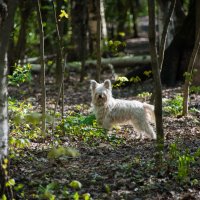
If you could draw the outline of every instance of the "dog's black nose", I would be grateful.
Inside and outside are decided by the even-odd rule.
[[[100,93],[99,98],[103,98],[103,94],[102,96]]]

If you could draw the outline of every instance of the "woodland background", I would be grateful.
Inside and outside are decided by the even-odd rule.
[[[0,181],[0,199],[6,200],[17,199],[82,199],[86,200],[93,199],[140,199],[200,199],[200,110],[200,54],[199,50],[200,38],[200,0],[89,0],[39,0],[35,1],[25,0],[0,0]],[[156,122],[155,127],[158,137],[156,141],[136,139],[136,135],[133,128],[128,126],[113,129],[112,133],[108,133],[97,125],[94,115],[90,111],[90,100],[89,82],[92,78],[100,82],[108,78],[112,80],[114,97],[154,103],[155,107]]]

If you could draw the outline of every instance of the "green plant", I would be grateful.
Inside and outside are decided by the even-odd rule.
[[[55,200],[56,198],[55,194],[54,196],[54,191],[58,188],[58,184],[54,182],[50,183],[46,186],[41,186],[41,184],[38,190],[39,194],[39,198],[42,199]]]
[[[165,100],[164,103],[164,111],[168,113],[176,116],[180,114],[181,114],[182,111],[183,97],[178,94],[178,96],[177,94],[174,98]]]
[[[18,101],[15,99],[9,97],[8,101],[9,113],[9,123],[11,124],[12,128],[10,131],[9,141],[10,157],[10,158],[14,158],[17,156],[21,156],[22,153],[23,155],[23,149],[29,147],[31,142],[32,141],[42,137],[41,132],[40,124],[41,122],[41,114],[36,112],[33,112],[34,108],[31,103],[27,103],[23,101]],[[47,115],[47,121],[52,120]]]
[[[120,87],[124,85],[128,82],[129,82],[128,78],[126,77],[117,77],[117,79],[115,85],[112,87],[118,88],[116,87]]]
[[[194,157],[188,154],[184,154],[186,155],[179,156],[178,163],[178,179],[182,181],[185,181],[189,174],[189,171],[190,165],[193,161],[194,163]]]
[[[153,94],[148,92],[147,92],[143,92],[137,95],[137,96],[141,98],[144,98],[145,100]]]
[[[62,147],[55,148],[55,147],[49,151],[48,156],[49,159],[56,159],[60,157],[65,156],[75,157],[79,156],[79,152],[75,149],[70,147],[66,147],[60,146]]]
[[[200,147],[195,153],[191,154],[187,148],[184,152],[181,152],[176,143],[171,143],[169,147],[169,157],[170,159],[168,164],[173,168],[171,169],[177,169],[177,173],[175,176],[178,180],[182,182],[186,182],[189,180],[191,165],[193,163],[195,163],[195,160],[200,157]],[[194,185],[195,183],[195,178],[194,180]]]
[[[108,51],[113,53],[116,54],[119,50],[121,47],[125,47],[126,45],[126,43],[124,42],[122,42],[118,40],[106,40],[108,39],[104,40],[103,45],[104,43],[104,48],[103,46],[104,51]],[[119,35],[123,37],[124,32],[123,34],[122,32],[118,34],[121,34]]]
[[[180,154],[180,152],[178,148],[176,143],[172,143],[171,145],[170,143],[169,150],[169,154],[171,159],[177,159]]]
[[[15,65],[15,69],[12,75],[8,75],[8,78],[9,82],[7,82],[11,85],[18,86],[23,83],[31,81],[32,76],[31,75],[31,68],[32,68],[30,64],[27,64],[22,66],[20,65]]]
[[[63,187],[62,184],[61,184],[57,182],[52,182],[48,184],[45,186],[41,185],[39,186],[38,191],[37,199],[45,199],[49,200],[62,199],[67,199],[80,200],[78,199],[86,200],[90,200],[92,199],[90,194],[88,193],[81,193],[80,190],[82,188],[82,184],[78,181],[76,180],[72,180],[68,185]]]
[[[58,134],[62,134],[61,133],[63,129],[67,135],[74,138],[78,139],[79,141],[83,141],[91,145],[96,145],[103,141],[109,142],[112,144],[120,144],[122,141],[122,139],[116,136],[118,135],[114,134],[110,134],[108,135],[104,129],[98,127],[96,120],[94,115],[84,116],[85,115],[75,114],[77,115],[72,115],[65,118],[62,122],[62,123],[58,125],[56,129]]]
[[[150,70],[146,71],[145,70],[143,74],[147,76],[148,77],[150,77],[152,73],[152,71]]]
[[[199,94],[200,92],[200,86],[191,86],[190,89],[190,93],[194,93]]]
[[[137,77],[131,77],[129,81],[135,83],[141,82],[141,80],[139,76],[135,76]]]
[[[186,72],[182,75],[186,78],[185,79],[189,81],[189,83],[190,85],[193,79],[194,74],[197,72],[197,69],[193,69],[191,73],[190,72]]]

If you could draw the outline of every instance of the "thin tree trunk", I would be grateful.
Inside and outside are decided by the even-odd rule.
[[[80,28],[81,28],[81,42],[80,46],[81,46],[80,52],[81,66],[81,70],[80,81],[81,83],[84,79],[86,72],[85,64],[86,56],[86,50],[87,52],[86,44],[87,46],[86,42],[87,28],[87,0],[83,0],[82,18],[83,23],[82,24]]]
[[[62,77],[62,57],[60,47],[59,40],[58,42],[57,49],[56,66],[56,82],[59,86],[60,82],[60,81]],[[58,17],[60,12],[62,8],[63,3],[64,5],[64,0],[56,0],[56,3],[55,16],[57,21],[57,17]],[[58,23],[58,21],[56,22],[58,27],[57,27],[59,31],[59,37],[61,38],[63,37],[64,25],[64,20],[67,20],[65,19],[61,19]]]
[[[159,56],[158,62],[160,71],[162,70],[162,68],[164,57],[165,48],[166,44],[167,34],[169,27],[170,21],[172,17],[175,7],[176,3],[176,0],[172,0],[171,3],[169,10],[169,12],[166,18],[163,29],[160,45]]]
[[[157,53],[156,38],[156,34],[155,15],[155,0],[148,0],[149,23],[149,37],[150,49],[150,53],[152,61],[152,68],[154,80],[155,90],[155,113],[156,121],[157,141],[157,153],[158,153],[156,158],[159,163],[162,162],[163,153],[164,143],[163,121],[162,118],[162,88],[160,76],[160,71],[158,63],[158,57],[157,59],[158,54]]]
[[[62,39],[60,35],[59,27],[58,25],[58,21],[56,16],[56,12],[54,2],[52,2],[53,9],[55,22],[56,28],[57,37],[58,41],[58,46],[60,57],[61,61],[60,59],[61,67],[62,71],[61,76],[59,87],[59,90],[57,98],[56,103],[54,110],[54,113],[52,125],[52,134],[54,131],[55,115],[55,114],[57,110],[57,106],[58,106],[61,94],[62,94],[62,120],[64,116],[64,63],[63,54]]]
[[[192,81],[192,85],[200,86],[198,85],[200,85],[200,50],[197,55],[197,56],[194,67],[196,70],[192,79],[193,79]],[[195,23],[196,31],[195,38],[197,38],[198,31],[198,27],[200,27],[200,14],[199,10],[200,6],[200,1],[196,1],[195,4],[196,2],[196,6],[195,13],[196,13],[195,17],[196,25]]]
[[[8,181],[9,177],[7,157],[8,155],[8,137],[9,133],[8,118],[8,113],[7,92],[8,94],[7,87],[7,59],[6,61],[7,55],[8,46],[11,30],[13,29],[14,21],[14,15],[17,7],[18,1],[14,1],[10,0],[8,2],[8,17],[7,14],[7,4],[6,4],[2,1],[0,1],[0,6],[5,8],[5,13],[0,12],[0,23],[1,27],[0,34],[0,116],[1,114],[0,121],[0,198],[1,200],[2,194],[6,195],[7,199],[13,199],[12,187],[6,187],[5,184]],[[6,164],[6,169],[2,168],[2,164]]]
[[[13,64],[14,67],[14,64],[18,62],[18,60],[23,60],[25,55],[26,38],[27,36],[28,20],[31,14],[32,6],[32,2],[22,1],[22,3],[18,6],[22,6],[21,8],[20,19],[21,17],[20,26],[20,30],[19,35],[14,54],[14,58],[11,59],[14,59],[12,64]]]
[[[199,27],[194,47],[189,63],[187,73],[185,75],[185,81],[183,95],[183,110],[182,114],[183,116],[187,116],[188,112],[188,107],[189,91],[189,87],[192,81],[193,77],[194,70],[194,66],[200,46],[200,29]]]
[[[168,13],[164,23],[164,27],[163,25],[162,31],[160,43],[159,53],[158,64],[160,71],[161,73],[162,69],[164,58],[165,46],[166,48],[167,35],[169,27],[170,21],[172,17],[175,7],[176,3],[176,0],[172,0],[171,3],[169,10],[169,13]],[[153,102],[155,97],[154,91],[152,94],[151,100],[149,101]]]
[[[96,79],[99,83],[100,82],[100,78],[101,62],[101,13],[100,8],[101,0],[97,0],[97,64]]]
[[[107,38],[107,34],[108,36],[107,32],[107,28],[105,16],[105,11],[104,0],[100,0],[100,8],[101,22],[102,32],[101,30],[102,34],[102,38]]]
[[[132,12],[133,20],[133,36],[134,38],[138,38],[139,37],[138,32],[137,17],[137,7],[135,2],[131,0],[129,0],[130,8],[131,14]]]
[[[45,75],[45,70],[44,53],[44,33],[42,21],[41,11],[40,4],[40,0],[37,0],[37,11],[38,21],[40,33],[40,53],[41,59],[40,57],[41,67],[41,77],[42,95],[42,133],[45,134],[46,132],[46,92]]]

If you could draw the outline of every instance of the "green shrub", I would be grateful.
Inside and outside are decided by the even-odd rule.
[[[177,94],[174,98],[165,100],[164,102],[164,106],[163,110],[168,113],[176,116],[180,114],[181,114],[182,111],[183,97],[178,94],[178,96]]]

